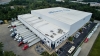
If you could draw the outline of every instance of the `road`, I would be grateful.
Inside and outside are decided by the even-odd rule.
[[[83,43],[81,47],[82,47],[82,49],[78,56],[88,56],[89,53],[93,45],[93,44],[95,41],[100,31],[100,25],[98,28],[94,33],[87,43]],[[97,22],[97,21],[96,20],[96,22]]]

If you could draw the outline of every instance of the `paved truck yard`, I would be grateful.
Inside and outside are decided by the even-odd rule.
[[[35,51],[34,49],[35,45],[24,51],[23,49],[22,51],[22,46],[20,47],[18,47],[18,42],[14,41],[12,37],[10,37],[11,32],[10,31],[9,32],[10,28],[7,28],[8,24],[4,24],[0,25],[0,43],[1,41],[4,45],[3,50],[6,51],[12,51],[16,54],[20,56],[39,56]]]

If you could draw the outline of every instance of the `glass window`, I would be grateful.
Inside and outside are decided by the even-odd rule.
[[[48,43],[50,42],[48,41],[47,41]]]
[[[60,41],[56,42],[59,43],[59,42]]]
[[[46,40],[45,37],[44,40]]]

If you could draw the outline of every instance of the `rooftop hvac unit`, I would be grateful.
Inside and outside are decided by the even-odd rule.
[[[44,35],[48,36],[50,35],[46,34]]]
[[[62,29],[58,29],[58,33],[62,34],[63,30]]]
[[[54,38],[54,36],[52,34],[50,37]]]
[[[38,19],[43,19],[40,17],[38,17]]]
[[[53,33],[53,35],[56,35],[56,33]]]
[[[52,32],[53,32],[53,30],[49,31]]]

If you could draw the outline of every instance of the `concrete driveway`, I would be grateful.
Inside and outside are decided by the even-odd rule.
[[[10,37],[10,30],[9,32],[10,29],[6,27],[9,25],[5,24],[1,24],[3,25],[0,25],[0,43],[1,41],[4,45],[3,50],[6,51],[12,51],[16,54],[20,56],[41,56],[37,54],[34,49],[35,46],[33,46],[24,51],[22,50],[22,46],[20,47],[18,47],[18,42],[13,40],[14,39]]]

